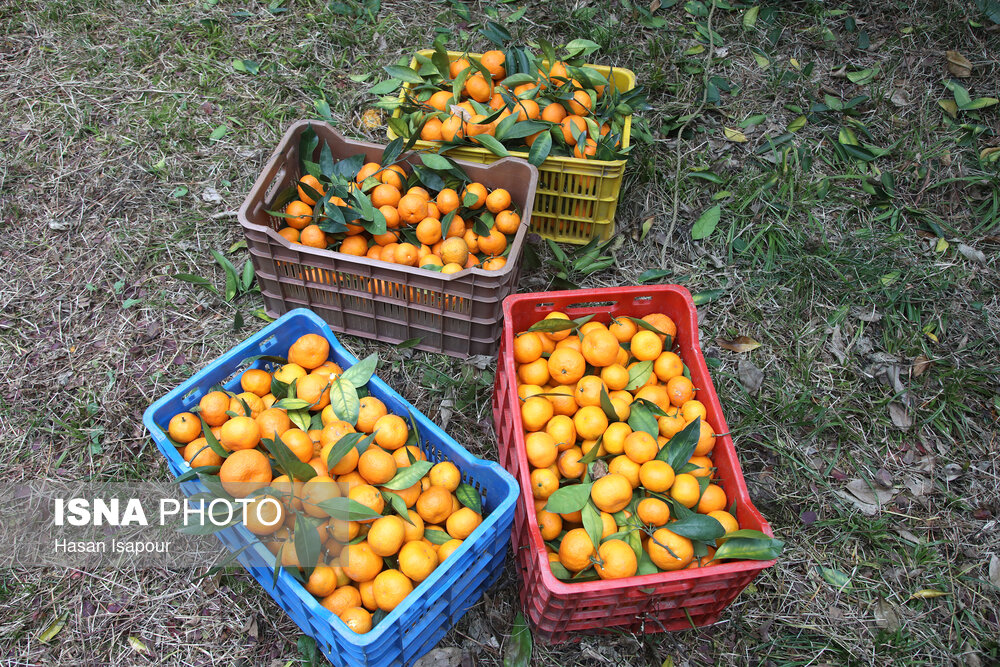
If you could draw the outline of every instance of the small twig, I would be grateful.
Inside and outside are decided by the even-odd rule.
[[[717,0],[713,0],[707,18],[706,26],[709,38],[709,48],[703,75],[703,92],[698,106],[678,130],[677,141],[675,153],[675,168],[672,198],[672,210],[670,223],[661,249],[660,266],[664,267],[669,242],[677,224],[679,201],[679,185],[681,178],[681,148],[683,141],[683,133],[691,121],[701,113],[707,102],[709,72],[714,54],[714,39],[712,35],[712,23]]]

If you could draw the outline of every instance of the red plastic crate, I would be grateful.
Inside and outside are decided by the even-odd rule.
[[[759,572],[777,561],[736,561],[703,568],[638,576],[617,580],[570,583],[557,579],[551,571],[534,512],[512,350],[514,332],[523,331],[552,311],[561,311],[573,319],[593,314],[596,321],[607,323],[615,316],[641,317],[659,312],[670,316],[678,327],[675,349],[689,368],[701,402],[706,406],[708,420],[720,434],[712,454],[718,483],[736,504],[736,515],[741,527],[773,535],[769,525],[751,502],[725,418],[699,346],[696,310],[689,291],[677,285],[658,286],[613,288],[512,295],[504,300],[504,329],[501,341],[493,402],[501,464],[518,479],[522,490],[515,513],[512,541],[522,579],[521,606],[535,627],[537,638],[552,644],[572,640],[581,632],[629,631],[646,633],[684,629],[712,624]]]

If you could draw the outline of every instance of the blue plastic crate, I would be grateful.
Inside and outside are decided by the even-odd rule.
[[[307,635],[312,636],[333,665],[409,665],[432,649],[503,571],[519,487],[516,482],[499,464],[474,457],[375,375],[368,384],[370,393],[384,402],[390,412],[405,416],[412,410],[423,441],[422,449],[430,461],[450,460],[460,469],[463,481],[478,489],[483,499],[484,519],[480,526],[396,608],[364,635],[356,634],[308,593],[297,580],[284,570],[279,574],[276,586],[272,586],[274,555],[259,542],[240,553],[238,560]],[[143,422],[176,477],[191,469],[164,433],[171,416],[190,409],[216,384],[239,392],[239,374],[248,367],[263,367],[261,360],[245,365],[243,360],[260,354],[285,356],[291,344],[303,334],[316,333],[329,339],[332,359],[345,369],[358,361],[341,345],[323,320],[306,308],[291,311],[214,362],[146,409]],[[256,539],[241,523],[216,534],[231,551],[239,550]],[[192,480],[180,484],[187,496],[208,491],[199,480]]]

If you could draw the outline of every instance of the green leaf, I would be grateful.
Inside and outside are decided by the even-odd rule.
[[[234,59],[232,62],[233,69],[237,71],[254,75],[258,74],[260,67],[259,63],[251,60]]]
[[[360,402],[356,388],[350,381],[340,377],[332,382],[330,388],[330,399],[333,412],[338,418],[351,424],[356,424],[360,409]]]
[[[666,528],[670,531],[693,540],[706,541],[714,540],[725,535],[725,530],[720,522],[714,518],[706,515],[694,513],[689,516],[667,524]]]
[[[414,525],[408,514],[408,509],[404,500],[399,495],[383,489],[381,493],[384,499],[387,500],[390,505],[393,509],[403,520],[412,525]]]
[[[804,128],[807,123],[807,117],[804,115],[800,115],[787,126],[786,130],[792,133],[796,132]]]
[[[210,140],[217,141],[223,138],[227,134],[228,130],[228,126],[225,124],[221,124],[214,129],[209,136]]]
[[[452,166],[448,159],[443,156],[436,153],[421,153],[420,158],[423,164],[429,168],[438,171],[446,171],[450,170]]]
[[[677,471],[690,460],[700,438],[700,417],[696,417],[693,421],[672,437],[658,452],[656,459],[668,463],[673,470]]]
[[[178,186],[172,191],[170,196],[173,198],[179,198],[184,196],[189,192],[187,186],[182,185]]]
[[[654,360],[640,361],[629,369],[629,379],[625,389],[628,391],[633,391],[643,386],[649,379],[653,372]]]
[[[488,134],[480,134],[475,139],[478,143],[494,154],[500,157],[508,157],[510,154],[500,141]]]
[[[367,384],[374,373],[378,363],[378,353],[373,353],[346,369],[340,377],[355,387],[362,387]]]
[[[770,560],[778,558],[783,549],[784,541],[775,538],[767,537],[762,539],[734,536],[745,531],[735,531],[728,534],[724,543],[718,547],[714,556],[715,560],[729,559],[744,560]]]
[[[200,414],[197,414],[202,425],[202,435],[206,440],[209,447],[218,455],[224,459],[228,457],[229,453],[226,449],[222,447],[215,435],[212,433],[211,429]]]
[[[659,431],[656,417],[641,403],[633,403],[628,421],[629,426],[635,431],[643,431],[649,433],[655,440],[659,435]]]
[[[369,440],[369,444],[374,437],[374,433],[367,436],[362,433],[347,433],[338,440],[331,449],[327,456],[327,465],[328,469],[332,469],[352,448],[359,445],[362,440]],[[359,447],[359,453],[367,449],[367,445],[363,448]]]
[[[558,318],[544,319],[537,322],[527,329],[527,331],[555,332],[574,329],[578,328],[593,318],[592,314],[584,317],[573,320]]]
[[[478,513],[482,515],[482,506],[480,494],[475,488],[468,484],[463,482],[459,486],[456,490],[456,495],[460,503]]]
[[[821,566],[817,566],[817,570],[823,579],[832,586],[840,590],[845,590],[851,588],[851,580],[849,575],[838,569],[832,568],[828,568]]]
[[[510,640],[507,645],[503,659],[504,667],[527,667],[531,664],[532,646],[532,637],[526,621],[522,613],[518,612],[513,623]]]
[[[716,300],[722,296],[725,292],[725,290],[719,289],[700,291],[692,295],[693,304],[697,306],[706,304]]]
[[[283,398],[272,405],[272,407],[282,409],[287,411],[290,410],[297,410],[310,407],[311,404],[307,400],[296,398]]]
[[[350,521],[366,521],[379,518],[383,515],[375,512],[366,506],[352,499],[344,497],[336,497],[323,500],[318,502],[317,506],[324,510],[328,515],[339,520]]]
[[[416,461],[409,466],[399,469],[391,480],[382,486],[386,488],[394,490],[404,490],[409,488],[420,481],[429,471],[434,465],[428,461]]]
[[[409,67],[397,65],[389,65],[382,68],[392,77],[408,83],[418,84],[423,82],[423,78],[414,70]]]
[[[603,531],[603,521],[599,512],[592,502],[588,501],[584,506],[581,513],[582,519],[582,523],[596,551],[601,543],[601,538]]]
[[[552,147],[552,135],[548,132],[543,132],[534,142],[531,147],[529,153],[528,162],[536,167],[541,165],[548,157]]]
[[[654,574],[659,572],[659,568],[652,561],[648,553],[645,549],[641,549],[641,553],[639,554],[638,561],[637,575],[641,575]]]
[[[607,417],[610,424],[619,420],[617,413],[608,393],[606,388],[602,384],[600,398],[600,406]]]
[[[745,10],[742,20],[743,28],[748,30],[753,28],[757,23],[760,7],[755,5]]]
[[[300,564],[308,568],[314,567],[318,561],[322,547],[316,525],[300,512],[296,517],[294,527],[294,544],[297,558]]]
[[[558,489],[548,498],[545,506],[545,510],[558,514],[570,513],[581,510],[588,502],[590,498],[591,483],[584,484],[571,484]]]
[[[278,465],[283,471],[291,477],[303,481],[307,481],[316,476],[316,471],[312,466],[299,460],[283,442],[278,434],[276,434],[273,440],[265,439],[262,441],[270,453],[274,455]]]
[[[864,85],[870,83],[877,76],[879,69],[877,66],[872,68],[868,68],[861,70],[847,73],[846,76],[852,83],[859,85]]]
[[[990,97],[982,97],[974,100],[964,106],[960,106],[962,110],[977,110],[998,104],[998,99]]]
[[[641,284],[646,284],[661,280],[672,275],[673,271],[668,269],[648,269],[639,276],[638,281]]]
[[[187,274],[181,273],[179,274],[173,274],[172,277],[179,280],[204,287],[213,293],[218,294],[218,290],[211,284],[209,280],[203,277],[192,274]]]
[[[713,232],[721,218],[721,205],[717,204],[704,212],[693,225],[691,233],[692,239],[699,240],[706,238]]]

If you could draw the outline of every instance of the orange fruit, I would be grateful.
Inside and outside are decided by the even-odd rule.
[[[521,220],[520,216],[515,212],[508,210],[498,212],[495,218],[494,227],[505,234],[512,235],[516,234],[520,226]]]
[[[563,106],[557,102],[553,102],[543,108],[540,116],[542,120],[548,121],[554,123],[561,123],[563,119],[567,116],[567,112]]]
[[[515,111],[518,117],[518,122],[538,119],[540,115],[540,108],[537,102],[531,99],[522,99],[518,101]]]
[[[360,456],[357,466],[358,473],[371,485],[381,485],[386,483],[395,476],[397,469],[396,463],[392,455],[380,447],[370,445]]]
[[[647,544],[647,550],[653,563],[662,570],[673,571],[681,569],[687,566],[693,558],[693,546],[690,540],[674,533],[665,528],[660,528],[653,533]]]
[[[436,91],[428,100],[426,103],[438,111],[449,112],[449,106],[455,102],[451,90]]]
[[[359,634],[364,634],[370,631],[372,627],[372,616],[367,610],[359,606],[355,606],[344,610],[338,616],[347,626],[351,630]]]
[[[686,425],[677,408],[673,408],[664,411],[668,414],[658,418],[658,427],[660,435],[667,438],[671,438],[683,429]]]
[[[607,453],[615,455],[619,455],[624,453],[625,449],[624,445],[627,437],[632,433],[631,427],[625,422],[620,421],[609,424],[603,435],[602,443]]]
[[[395,555],[402,546],[405,540],[405,522],[398,516],[392,515],[377,519],[372,523],[367,536],[367,541],[372,551],[378,556],[387,557]]]
[[[579,407],[575,395],[575,386],[565,385],[557,385],[544,393],[550,394],[546,398],[552,403],[555,415],[571,416],[575,414]]]
[[[567,348],[558,348],[548,357],[547,366],[549,376],[559,384],[571,384],[581,379],[586,369],[586,360],[580,352]]]
[[[493,227],[488,235],[479,237],[478,242],[480,252],[489,255],[499,255],[503,253],[507,246],[507,238],[502,232]]]
[[[219,440],[223,447],[230,451],[243,450],[255,448],[261,440],[261,430],[257,422],[249,417],[241,416],[230,419],[223,424]]]
[[[412,541],[404,544],[398,553],[398,561],[401,572],[413,581],[420,582],[427,578],[440,562],[437,553],[432,546],[422,541]]]
[[[460,207],[461,203],[457,192],[450,188],[443,188],[438,194],[435,201],[437,207],[443,216]]]
[[[407,440],[409,431],[405,420],[397,415],[388,414],[379,418],[374,424],[375,442],[382,448],[389,451],[394,451],[404,446]]]
[[[408,509],[407,513],[409,518],[409,522],[404,522],[404,543],[422,539],[425,525],[423,520],[417,512],[413,509]]]
[[[378,399],[372,396],[367,396],[360,399],[359,415],[356,426],[358,431],[371,434],[374,429],[375,424],[380,417],[387,415],[387,409],[384,403]]]
[[[654,313],[643,317],[642,320],[650,324],[662,332],[661,341],[665,341],[665,336],[670,336],[672,341],[676,340],[677,334],[677,329],[675,324],[671,318],[664,314],[660,313]]]
[[[645,498],[638,503],[636,513],[642,523],[659,527],[665,525],[668,521],[670,517],[670,513],[669,506],[663,501],[657,498]]]
[[[537,431],[542,429],[548,421],[554,414],[554,409],[551,402],[543,397],[537,396],[533,396],[524,401],[521,406],[521,415],[524,428],[528,431]]]
[[[531,472],[530,476],[530,480],[533,496],[540,499],[549,498],[559,487],[559,479],[555,473],[549,468],[540,468]]]
[[[662,342],[659,336],[653,332],[645,329],[641,329],[632,337],[630,348],[632,356],[640,361],[655,360],[662,352]]]
[[[267,486],[272,480],[271,467],[267,457],[257,449],[244,449],[232,453],[223,462],[219,471],[219,477],[224,489],[232,496],[236,498],[242,498],[256,490]]]
[[[582,478],[587,468],[585,464],[580,462],[585,452],[579,447],[574,446],[567,449],[559,454],[557,467],[560,475],[565,478],[570,479],[577,479]]]
[[[697,480],[692,474],[684,473],[675,475],[674,482],[670,489],[670,497],[686,507],[691,508],[695,507],[699,501],[701,493],[699,484]]]
[[[226,393],[222,391],[213,391],[202,397],[199,403],[199,416],[211,427],[220,426],[230,418],[226,413],[229,409],[230,403],[230,396]]]
[[[278,231],[278,234],[292,243],[298,243],[300,238],[299,231],[291,227],[284,227]]]
[[[548,541],[553,540],[558,537],[562,530],[563,521],[559,514],[550,512],[543,509],[536,512],[536,518],[543,541]]]
[[[442,141],[442,121],[434,116],[426,120],[421,128],[420,135],[420,139],[427,141]]]
[[[377,172],[381,169],[381,165],[374,162],[368,162],[370,163],[365,163],[359,171],[355,178],[355,182],[360,185],[366,179],[370,177],[374,177]]]
[[[634,576],[637,571],[638,562],[635,552],[630,546],[620,539],[612,539],[602,543],[598,549],[595,567],[600,579],[619,579]]]
[[[299,200],[296,200],[289,203],[285,209],[285,214],[293,217],[285,218],[285,222],[293,229],[301,230],[307,227],[313,222],[311,205]]]
[[[515,361],[520,364],[529,363],[538,359],[542,356],[543,349],[540,336],[534,332],[525,332],[516,335],[514,339],[513,351]]]
[[[546,332],[546,335],[552,340],[557,342],[562,340],[569,336],[572,330],[568,328],[557,331]],[[546,315],[545,319],[556,319],[569,320],[569,317],[565,313],[554,311]]]
[[[504,210],[509,208],[511,204],[511,195],[506,189],[498,188],[490,192],[486,199],[486,207],[492,214],[497,214]]]
[[[345,546],[340,555],[339,562],[340,566],[350,579],[356,582],[370,581],[382,570],[383,558],[374,553],[366,539],[358,543]]]
[[[622,364],[614,363],[602,368],[600,376],[609,391],[622,390],[628,385],[629,379],[629,372]]]
[[[376,513],[381,514],[384,509],[385,502],[383,497],[379,491],[373,486],[367,484],[363,484],[351,488],[348,493],[349,498],[358,502],[367,507]],[[361,522],[370,524],[371,520]]]
[[[653,368],[654,373],[659,380],[663,382],[668,382],[671,378],[683,375],[683,362],[678,355],[670,351],[664,351],[656,358]]]
[[[659,451],[659,447],[656,439],[648,433],[641,431],[634,431],[625,438],[624,443],[624,452],[626,456],[641,466],[641,465],[654,459]]]
[[[434,465],[428,473],[431,485],[436,486],[441,486],[453,493],[461,483],[461,473],[455,464],[449,461],[443,461]]]
[[[397,468],[403,468],[411,465],[411,457],[413,461],[423,461],[427,459],[422,451],[417,447],[413,445],[408,445],[393,451],[393,456],[397,464]]]
[[[586,375],[578,381],[574,390],[574,396],[576,401],[580,407],[591,406],[600,406],[602,393],[606,393],[607,387],[598,375]]]
[[[463,238],[457,238],[453,237],[445,240],[441,247],[441,258],[444,263],[448,264],[452,263],[464,265],[469,257],[469,250],[468,245]]]
[[[407,175],[403,167],[397,164],[393,164],[383,168],[378,172],[377,176],[382,183],[391,185],[401,192],[405,188],[405,184],[407,179]]]
[[[573,149],[573,155],[579,159],[587,159],[596,156],[598,146],[596,140],[586,137],[584,143],[577,142]]]
[[[306,463],[314,457],[316,448],[313,441],[307,433],[297,428],[290,428],[281,434],[280,438],[282,442],[292,453],[297,458],[302,462]]]
[[[216,466],[221,465],[224,459],[208,446],[207,440],[202,437],[192,441],[185,446],[182,455],[192,468],[207,466]]]
[[[687,462],[698,467],[689,473],[696,477],[707,477],[711,479],[713,475],[713,469],[714,465],[711,459],[706,456],[693,455]]]
[[[325,233],[317,224],[311,224],[302,229],[300,233],[299,243],[311,247],[324,249],[328,246],[328,241]]]
[[[616,473],[610,473],[595,481],[591,489],[591,498],[598,509],[612,514],[625,508],[632,499],[633,488],[626,476]]]
[[[281,435],[291,427],[291,422],[286,411],[279,408],[269,408],[262,411],[255,420],[259,428],[259,438],[273,440],[276,435]]]
[[[505,55],[503,51],[495,50],[491,50],[483,53],[479,62],[490,72],[491,77],[495,80],[504,78],[507,74],[504,66],[505,62]]]
[[[677,407],[681,406],[694,398],[695,392],[692,382],[682,375],[674,377],[667,381],[666,388],[671,404]]]
[[[329,341],[324,337],[317,334],[305,334],[296,340],[288,350],[288,360],[290,364],[296,364],[307,370],[316,369],[329,359],[330,347]]]
[[[410,579],[398,570],[390,569],[383,571],[376,576],[373,583],[373,595],[379,609],[386,612],[391,611],[402,602],[405,597],[413,590],[413,585]]]
[[[272,535],[281,529],[286,519],[285,505],[273,496],[258,496],[245,505],[242,515],[244,524],[251,533],[260,536]]]
[[[467,78],[464,89],[469,97],[481,103],[487,102],[493,96],[493,85],[492,80],[487,79],[480,71]]]
[[[198,438],[202,432],[202,425],[200,420],[193,413],[187,412],[183,412],[178,414],[171,418],[168,424],[168,434],[171,439],[180,444],[187,444]],[[539,347],[542,345],[539,341]]]
[[[720,510],[716,510],[707,513],[707,515],[719,521],[723,526],[727,534],[737,530],[739,530],[739,524],[735,517],[727,511]]]
[[[596,367],[605,367],[616,363],[620,346],[619,342],[616,337],[604,328],[590,331],[583,336],[581,343],[581,353],[589,364]]]
[[[545,432],[552,436],[558,449],[562,451],[572,446],[576,440],[576,430],[574,422],[570,416],[557,414],[545,425]]]
[[[271,375],[264,370],[251,368],[245,371],[241,376],[241,386],[244,391],[251,392],[262,397],[270,392],[271,384]]]
[[[544,431],[539,431],[530,433],[525,436],[525,447],[528,461],[534,468],[544,468],[556,462],[559,452],[554,438],[548,433]]]
[[[663,493],[670,489],[674,482],[675,474],[672,468],[668,463],[654,459],[641,464],[639,471],[639,476],[640,484],[645,488],[650,491],[658,493]]]
[[[324,598],[332,594],[337,589],[337,574],[333,568],[325,565],[320,565],[313,569],[305,585],[306,590],[318,598]]]
[[[587,126],[586,121],[579,115],[571,114],[573,115],[566,115],[560,122],[561,129],[563,138],[568,146],[575,146],[578,142],[573,132],[587,132]]]
[[[441,225],[439,221],[430,217],[426,217],[418,223],[415,231],[418,240],[423,244],[432,245],[440,241],[442,237],[441,232]]]
[[[690,422],[699,417],[703,423],[707,417],[707,408],[702,402],[696,399],[692,399],[687,401],[680,406],[681,415],[686,422]]]
[[[415,505],[416,511],[427,524],[438,524],[446,520],[451,513],[453,508],[451,492],[446,487],[432,485],[420,494]]]
[[[350,585],[340,587],[320,600],[320,604],[337,616],[348,609],[362,604],[362,600],[361,595],[357,587]]]
[[[583,90],[578,90],[574,92],[573,97],[568,103],[573,113],[583,117],[588,114],[593,105],[593,101],[587,91]]]
[[[446,558],[452,554],[463,542],[462,540],[452,539],[441,545],[438,549],[438,553],[439,561],[443,562]]]
[[[426,198],[416,193],[408,193],[400,198],[396,205],[399,216],[402,221],[408,224],[416,224],[428,216],[428,202]]]
[[[482,516],[470,508],[466,507],[461,507],[447,518],[446,523],[446,529],[448,533],[453,539],[464,540],[482,523]]]
[[[331,515],[318,504],[324,501],[341,497],[341,489],[334,479],[325,475],[317,475],[304,483],[301,490],[301,494],[303,510],[310,516],[318,518],[327,518]]]
[[[715,484],[709,484],[705,489],[700,498],[697,505],[697,512],[705,514],[715,511],[725,510],[728,502],[725,492],[721,487]]]
[[[640,481],[639,477],[640,465],[631,460],[628,456],[622,454],[611,460],[608,468],[610,473],[620,474],[626,478],[633,489],[638,488]]]
[[[578,437],[587,440],[599,438],[608,427],[608,420],[603,410],[597,406],[586,406],[579,409],[573,418]]]
[[[699,457],[704,456],[711,452],[714,448],[717,438],[712,427],[708,422],[702,421],[700,424],[700,431],[699,440],[694,451],[694,455]]]
[[[310,206],[316,205],[316,200],[305,192],[303,184],[310,188],[322,197],[326,192],[316,177],[309,173],[298,180],[297,188],[300,200]]]
[[[465,137],[465,126],[462,118],[453,114],[442,122],[441,130],[442,140],[446,142],[452,142],[461,139]]]
[[[559,553],[559,560],[564,567],[572,572],[579,572],[590,566],[592,558],[595,554],[594,546],[586,530],[582,528],[574,528],[564,535],[560,544]]]

